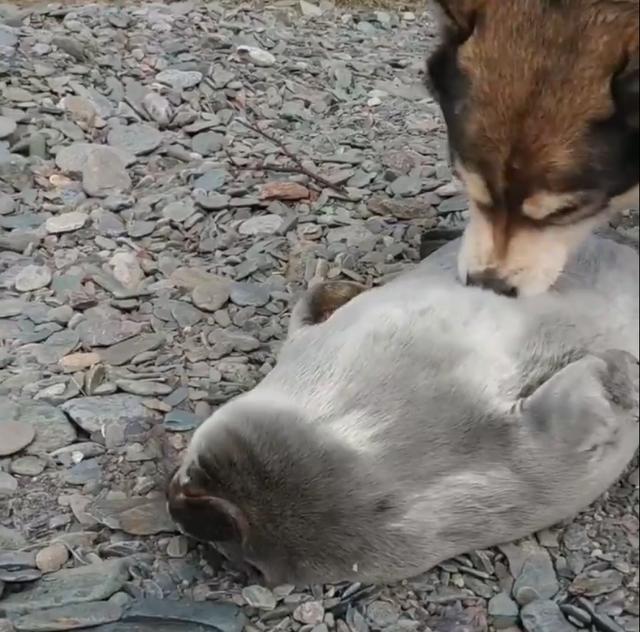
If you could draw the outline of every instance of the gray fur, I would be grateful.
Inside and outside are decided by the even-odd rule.
[[[207,495],[232,503],[247,520],[236,541],[219,544],[259,568],[268,582],[391,581],[417,574],[454,555],[518,538],[567,518],[589,505],[615,481],[634,454],[638,443],[638,256],[630,248],[594,237],[584,245],[553,288],[545,295],[514,300],[456,282],[457,242],[452,242],[385,286],[360,293],[319,324],[311,323],[305,303],[320,291],[314,287],[296,309],[297,317],[273,370],[256,388],[223,406],[198,429],[176,480],[185,487],[196,479]],[[170,496],[170,508],[187,530],[195,518],[186,499],[177,492]]]

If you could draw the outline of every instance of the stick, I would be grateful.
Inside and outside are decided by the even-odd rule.
[[[295,163],[299,171],[313,180],[321,184],[325,187],[333,190],[349,199],[348,192],[342,187],[331,182],[327,179],[315,173],[304,166],[302,162],[294,153],[287,149],[285,145],[275,137],[249,122],[239,118],[234,119],[242,125],[258,134],[274,144],[289,158]]]

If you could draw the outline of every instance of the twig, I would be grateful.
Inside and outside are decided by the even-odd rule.
[[[299,157],[292,152],[279,140],[270,134],[264,131],[255,125],[237,117],[235,120],[242,125],[258,134],[274,144],[289,158],[295,163],[299,171],[313,180],[321,184],[325,187],[333,190],[349,199],[348,193],[344,188],[329,181],[329,180],[305,167]]]

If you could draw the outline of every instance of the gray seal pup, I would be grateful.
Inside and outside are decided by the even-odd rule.
[[[514,299],[459,283],[455,273],[459,242],[450,243],[385,285],[370,290],[349,282],[324,282],[307,291],[292,312],[288,334],[273,370],[253,389],[223,405],[197,429],[168,490],[169,511],[184,531],[257,570],[266,584],[347,581],[386,582],[414,576],[457,554],[511,541],[552,525],[583,510],[616,481],[634,455],[638,444],[638,401],[639,277],[638,254],[626,246],[593,236],[582,245],[549,293]]]

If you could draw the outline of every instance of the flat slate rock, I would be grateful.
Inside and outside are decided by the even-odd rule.
[[[34,401],[28,400],[14,401],[7,398],[0,398],[0,432],[2,432],[3,423],[9,421],[31,424],[35,431],[35,439],[27,446],[27,451],[32,454],[41,453],[47,453],[67,446],[74,442],[77,435],[74,428],[61,410],[43,401]]]
[[[88,433],[102,432],[105,427],[114,424],[121,424],[150,417],[151,413],[149,409],[142,404],[143,400],[136,395],[124,394],[113,394],[115,395],[81,397],[67,401],[61,407],[78,426]]]
[[[146,599],[133,603],[123,617],[123,622],[152,622],[156,621],[160,623],[172,622],[179,623],[184,626],[201,625],[210,630],[215,630],[219,632],[241,632],[246,622],[246,617],[237,606],[227,603],[180,601],[153,599]]]
[[[94,563],[86,566],[70,569],[65,569],[46,576],[39,582],[21,592],[10,594],[0,602],[0,614],[12,618],[39,610],[107,599],[122,588],[129,577],[128,562],[124,558]]]
[[[115,530],[121,530],[133,535],[145,536],[168,532],[178,531],[168,511],[165,497],[155,498],[133,497],[124,499],[100,499],[88,505],[85,511],[98,522]]]
[[[64,632],[72,630],[77,630],[118,621],[121,617],[123,612],[119,605],[103,601],[89,602],[41,610],[14,619],[13,624],[17,632]]]

